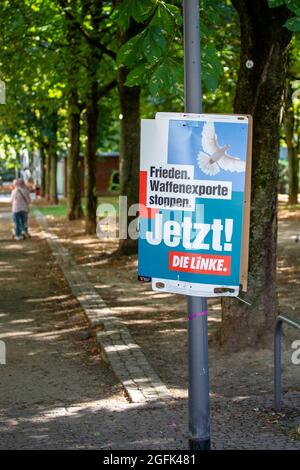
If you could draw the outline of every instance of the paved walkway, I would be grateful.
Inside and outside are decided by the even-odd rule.
[[[85,274],[79,271],[68,250],[62,246],[57,236],[51,233],[46,220],[40,211],[35,210],[35,216],[43,230],[44,237],[48,242],[55,257],[67,280],[74,295],[80,303],[92,328],[102,325],[103,331],[96,332],[97,339],[113,369],[123,386],[131,402],[138,402],[142,403],[172,400],[170,393],[152,368],[138,345],[134,341],[129,331],[112,312],[88,280]]]
[[[164,389],[166,396],[157,398],[144,394],[142,401],[130,403],[124,393],[124,389],[109,363],[99,355],[95,338],[89,335],[89,328],[84,310],[90,310],[90,323],[94,323],[93,329],[111,342],[113,339],[106,324],[110,314],[109,310],[92,292],[85,290],[90,287],[85,278],[76,276],[78,270],[66,250],[62,250],[58,240],[46,234],[55,253],[53,257],[45,237],[45,227],[42,231],[35,221],[31,222],[33,239],[18,243],[11,240],[9,215],[6,208],[0,207],[0,273],[1,289],[0,312],[0,339],[5,341],[7,349],[7,365],[0,365],[0,449],[187,449],[187,400],[168,401],[168,390]],[[216,449],[300,449],[300,443],[281,429],[280,416],[271,415],[272,397],[268,395],[223,397],[212,393],[212,446]],[[299,394],[290,393],[284,410],[291,415],[294,430],[298,422],[296,401]],[[109,360],[116,355],[109,356],[109,347],[104,340],[103,346]],[[133,379],[142,372],[129,370]],[[156,385],[153,380],[152,371],[148,376],[152,385]],[[126,335],[125,346],[133,345]],[[96,321],[100,314],[103,318],[101,322],[104,328]],[[69,286],[70,279],[74,285],[72,293]],[[138,381],[133,388],[137,390],[141,387]]]
[[[17,243],[11,239],[11,215],[0,205],[0,273],[1,289],[0,312],[0,340],[5,342],[7,351],[6,365],[0,365],[0,449],[127,449],[184,448],[186,440],[185,431],[187,417],[182,417],[182,431],[174,430],[173,407],[154,403],[129,403],[124,390],[109,364],[101,358],[94,338],[89,335],[89,327],[82,308],[72,294],[62,272],[51,253],[43,233],[35,221],[31,219],[32,239]],[[182,406],[183,414],[186,407]]]

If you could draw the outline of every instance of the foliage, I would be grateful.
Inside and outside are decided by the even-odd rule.
[[[52,113],[62,107],[64,83],[63,76],[63,66],[59,58],[58,51],[54,43],[54,38],[57,39],[61,30],[61,21],[54,3],[47,0],[43,3],[30,1],[17,2],[13,0],[12,2],[1,2],[0,9],[1,50],[0,59],[0,65],[1,77],[5,80],[7,89],[7,100],[6,105],[0,108],[2,118],[0,122],[0,129],[2,136],[2,150],[10,155],[9,149],[13,147],[18,153],[25,147],[32,152],[34,148],[39,147],[40,142],[52,139],[51,118]],[[61,117],[63,121],[63,113]]]
[[[130,70],[127,81],[128,86],[140,85],[147,86],[152,96],[158,96],[169,92],[176,96],[183,96],[183,41],[182,28],[183,22],[182,13],[177,1],[173,4],[162,1],[147,1],[148,9],[134,10],[135,0],[124,0],[114,14],[121,29],[129,26],[130,17],[135,21],[142,24],[141,32],[124,44],[118,53],[118,66],[127,66]],[[224,71],[220,52],[216,47],[215,40],[218,34],[222,35],[222,26],[226,26],[234,15],[234,11],[229,3],[219,0],[205,0],[200,12],[203,19],[201,23],[202,43],[202,75],[205,86],[208,91],[216,90]],[[222,50],[228,38],[222,44]],[[230,28],[226,31],[230,33]]]
[[[116,77],[117,67],[126,66],[129,70],[127,86],[138,85],[142,86],[141,113],[143,117],[152,117],[157,110],[181,111],[183,102],[183,24],[181,0],[122,0],[118,1],[100,0],[3,0],[0,4],[0,76],[7,84],[7,105],[0,105],[0,158],[11,166],[15,164],[22,149],[27,148],[30,154],[44,142],[51,139],[51,114],[58,109],[59,119],[58,144],[60,152],[66,153],[68,147],[67,96],[70,84],[67,75],[67,68],[70,64],[66,29],[67,21],[73,21],[81,35],[76,58],[78,72],[76,76],[80,101],[83,111],[81,117],[82,130],[81,141],[83,151],[86,143],[86,133],[84,105],[87,94],[90,70],[89,56],[92,49],[98,60],[97,76],[99,87]],[[239,28],[238,17],[229,0],[200,0],[203,95],[203,108],[205,112],[231,112],[239,64]],[[118,93],[115,89],[99,101],[99,120],[97,136],[97,146],[100,151],[118,150],[119,141],[119,112]],[[268,0],[271,8],[285,4],[292,12],[286,27],[297,29],[299,17],[299,0]],[[117,31],[125,32],[133,22],[139,29],[138,33],[118,50]],[[299,69],[299,59],[295,51],[293,63],[294,70]],[[298,70],[293,75],[299,80]]]
[[[271,8],[274,8],[279,7],[283,5],[286,5],[288,9],[292,12],[294,16],[287,20],[285,24],[286,28],[293,32],[299,33],[300,31],[300,4],[299,0],[268,0],[268,3]]]

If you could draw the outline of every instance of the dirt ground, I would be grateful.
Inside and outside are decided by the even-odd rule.
[[[18,244],[9,239],[8,226],[0,221],[0,251],[1,287],[0,320],[6,336],[0,335],[6,341],[9,361],[5,368],[6,380],[0,384],[1,404],[3,418],[0,433],[8,429],[12,440],[6,440],[3,448],[14,448],[15,435],[21,448],[34,448],[34,440],[42,448],[53,448],[53,442],[49,443],[49,430],[44,434],[39,430],[34,439],[20,438],[29,421],[35,422],[39,419],[54,422],[61,412],[66,421],[72,411],[79,407],[82,417],[88,407],[92,414],[97,410],[111,410],[115,407],[123,410],[128,406],[122,390],[111,370],[100,358],[93,338],[89,337],[85,318],[79,306],[72,296],[35,223],[31,218],[33,239]],[[166,423],[157,415],[161,429],[177,429],[176,448],[181,448],[186,437],[183,419],[186,415],[187,375],[187,328],[185,299],[181,296],[152,292],[150,286],[137,282],[137,260],[135,256],[123,257],[115,255],[116,241],[100,242],[97,237],[83,235],[83,221],[68,223],[62,218],[47,217],[48,222],[53,232],[58,235],[104,299],[130,330],[135,340],[142,348],[148,360],[177,400],[179,410],[174,418],[170,415]],[[300,339],[296,332],[287,331],[283,359],[283,386],[285,407],[282,414],[273,413],[273,350],[246,350],[240,353],[223,355],[215,343],[210,343],[210,373],[213,431],[217,448],[251,448],[251,435],[254,448],[300,448],[300,367],[291,363],[291,340]],[[292,213],[282,210],[280,214],[280,222],[278,272],[280,302],[285,311],[297,316],[300,276],[300,245],[291,238],[299,229],[300,212]],[[100,432],[102,448],[109,448],[110,439],[119,448],[123,448],[115,435],[124,432],[121,416],[114,413],[114,423],[110,437],[101,433],[88,413],[85,418],[85,438],[78,443],[71,425],[66,437],[59,435],[57,446],[77,448],[99,446],[98,436]],[[213,335],[220,324],[221,318],[220,303],[214,299],[209,306],[209,336]],[[161,438],[160,448],[168,448],[170,441]],[[23,409],[26,426],[18,417]],[[148,449],[155,445],[148,435]],[[9,209],[6,205],[1,207],[2,214]],[[137,419],[131,407],[133,421]],[[136,448],[144,448],[140,442]]]

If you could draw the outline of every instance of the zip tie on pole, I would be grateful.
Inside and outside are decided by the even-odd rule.
[[[192,320],[192,319],[197,317],[202,316],[208,315],[208,310],[204,310],[206,311],[198,312],[194,313],[188,316],[187,319],[188,320]]]
[[[248,305],[249,306],[253,305],[248,301],[244,299],[240,298],[242,297],[237,296],[236,298],[242,302]]]

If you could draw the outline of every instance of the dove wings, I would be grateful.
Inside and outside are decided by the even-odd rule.
[[[202,147],[204,151],[200,151],[197,158],[199,168],[207,175],[214,175],[218,173],[222,170],[234,172],[245,172],[245,162],[235,157],[228,155],[227,152],[229,145],[222,147],[218,144],[217,136],[213,122],[206,122],[203,127],[202,134]]]

